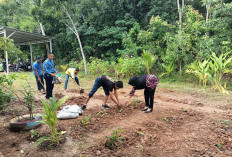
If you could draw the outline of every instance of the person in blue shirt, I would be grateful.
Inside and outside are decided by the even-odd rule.
[[[42,66],[42,58],[43,57],[39,56],[37,57],[37,61],[35,61],[32,67],[33,69],[33,73],[36,79],[36,81],[39,93],[41,93],[41,90],[43,90],[43,94],[45,94],[44,85],[43,75]]]
[[[50,99],[48,98],[53,97],[53,87],[54,89],[53,79],[55,76],[56,71],[54,67],[54,61],[53,63],[54,55],[55,54],[51,53],[47,55],[49,56],[48,57],[43,63],[44,72],[44,76],[46,83],[46,99]]]

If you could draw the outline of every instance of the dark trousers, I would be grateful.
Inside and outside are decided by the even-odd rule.
[[[41,91],[41,89],[44,89],[44,84],[43,75],[39,75],[39,76],[41,80],[41,82],[38,81],[38,77],[36,76],[35,76],[37,84],[38,90]],[[42,83],[42,84],[41,85],[41,83]]]
[[[90,99],[95,93],[102,85],[101,84],[101,79],[98,77],[95,81],[95,82],[92,89],[89,94]],[[103,87],[103,89],[105,93],[105,95],[109,95],[109,90],[105,87]]]
[[[146,88],[145,88],[144,92],[145,102],[146,106],[152,109],[153,109],[154,100],[154,96],[156,88],[151,91]]]
[[[52,91],[53,93],[54,84],[52,83],[53,77],[49,75],[45,74],[44,76],[46,83],[46,98],[49,99],[51,97],[53,97]]]

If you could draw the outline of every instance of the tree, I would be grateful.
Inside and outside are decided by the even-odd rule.
[[[178,0],[177,0],[177,4],[179,16],[179,20],[180,26],[182,23],[182,13],[180,5],[180,1]]]
[[[63,6],[64,10],[66,15],[70,21],[71,22],[71,26],[66,23],[65,24],[76,36],[78,40],[81,51],[82,57],[83,57],[85,72],[87,75],[87,71],[86,60],[82,45],[79,34],[76,27],[76,23],[75,25],[74,22],[72,18],[66,9],[64,5]]]
[[[157,60],[157,58],[159,57],[155,56],[148,51],[144,51],[143,55],[142,53],[142,57],[143,61],[142,59],[144,65],[146,69],[148,74],[152,73],[151,72],[151,70],[154,64]]]

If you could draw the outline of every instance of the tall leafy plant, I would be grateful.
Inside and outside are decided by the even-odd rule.
[[[152,68],[155,62],[157,61],[158,57],[153,55],[153,54],[148,51],[144,51],[144,53],[142,55],[142,61],[146,69],[148,74],[150,74]]]
[[[226,91],[226,85],[225,83],[223,87],[223,83],[222,78],[224,74],[228,73],[232,73],[232,69],[228,68],[231,66],[232,57],[228,57],[228,55],[231,53],[225,53],[227,54],[222,53],[218,58],[215,53],[212,53],[212,57],[211,58],[212,62],[210,62],[210,71],[211,73],[210,77],[210,81],[212,84],[214,89],[219,91],[224,94],[228,94],[228,91]]]
[[[26,107],[28,112],[30,116],[30,120],[34,119],[33,118],[33,111],[35,107],[34,100],[35,100],[32,87],[31,86],[26,75],[23,75],[22,78],[27,81],[26,82],[22,87],[23,88],[22,93],[24,97],[23,96],[24,103],[23,101],[23,106],[25,106]]]
[[[202,62],[194,62],[188,66],[188,70],[187,68],[186,73],[190,73],[193,74],[198,77],[199,81],[199,87],[202,82],[202,86],[205,87],[206,87],[206,84],[210,76],[209,69],[209,61],[205,60]]]
[[[67,96],[63,98],[56,102],[56,98],[54,97],[50,99],[50,103],[49,103],[45,100],[44,99],[40,99],[42,103],[42,107],[44,112],[43,119],[42,123],[43,123],[47,124],[50,130],[50,135],[48,136],[44,136],[39,139],[38,138],[37,145],[38,147],[42,142],[46,141],[50,141],[51,143],[51,145],[58,145],[60,142],[62,138],[61,136],[63,132],[58,132],[57,129],[57,116],[56,112],[63,103],[68,100],[69,96],[68,98]]]
[[[168,64],[168,65],[163,63],[162,66],[165,70],[165,72],[161,74],[161,77],[165,75],[167,76],[171,76],[170,75],[173,71],[174,70],[176,69],[176,65],[175,67],[174,61],[173,61]]]

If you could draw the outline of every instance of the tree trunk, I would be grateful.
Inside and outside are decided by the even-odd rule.
[[[186,1],[182,0],[182,13],[184,10],[185,2]]]
[[[45,37],[45,34],[42,23],[40,23],[40,28],[43,36],[44,35]],[[45,43],[47,52],[47,56],[49,53],[49,47],[48,43]],[[51,50],[50,49],[50,51],[51,51]]]
[[[66,9],[65,8],[63,4],[63,7],[65,11],[66,15],[69,19],[72,25],[72,27],[71,27],[66,24],[66,25],[76,36],[77,37],[81,52],[82,56],[84,62],[85,74],[87,74],[87,71],[86,60],[82,45],[79,34],[77,30],[76,26],[73,21],[70,15]]]
[[[206,12],[207,10],[206,15],[206,23],[207,23],[209,18],[209,14],[210,4],[206,4]]]
[[[180,76],[182,76],[182,63],[181,62],[183,61],[180,61],[179,65],[180,67],[179,68]]]
[[[180,7],[180,3],[179,0],[177,0],[177,4],[179,16],[179,20],[180,26],[182,23],[182,12]]]
[[[79,33],[77,31],[76,26],[74,29],[76,33],[75,34],[78,40],[80,46],[81,52],[83,59],[84,62],[85,74],[87,74],[87,71],[86,60],[85,56],[82,45],[79,35]]]

